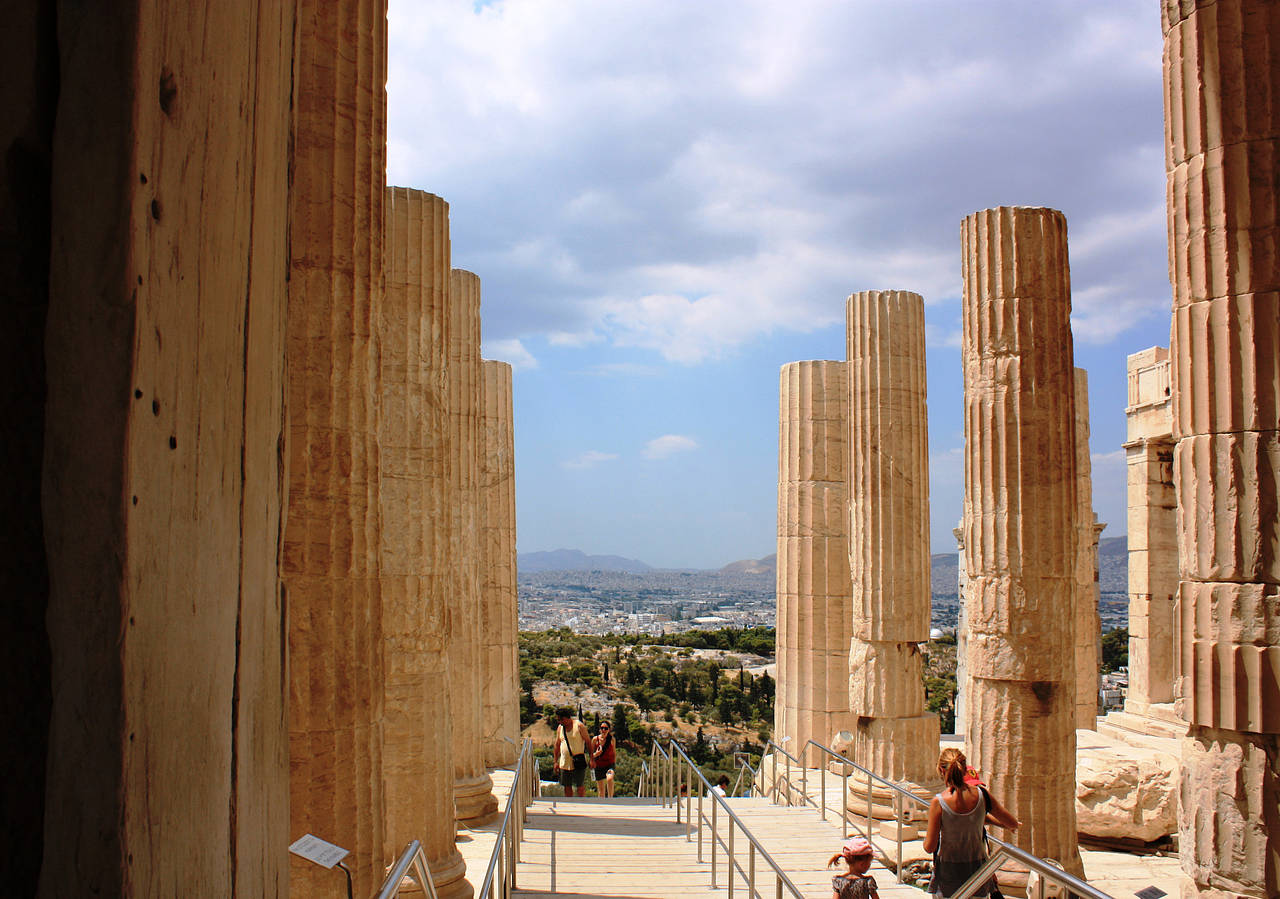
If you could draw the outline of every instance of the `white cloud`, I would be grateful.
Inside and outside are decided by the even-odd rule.
[[[890,287],[917,290],[932,305],[954,303],[960,293],[958,223],[971,211],[1005,202],[1061,207],[1070,220],[1078,334],[1083,341],[1111,342],[1151,316],[1165,299],[1159,22],[1143,4],[1080,6],[1055,0],[960,4],[804,3],[785,6],[763,0],[599,4],[588,0],[503,0],[490,4],[394,0],[391,8],[388,163],[391,181],[434,191],[449,200],[455,263],[475,269],[485,281],[485,327],[502,339],[540,335],[556,346],[582,346],[597,340],[648,350],[669,361],[692,364],[726,355],[765,334],[819,330],[840,318],[843,297],[853,290]]]
[[[519,339],[483,340],[482,353],[484,358],[507,362],[511,364],[514,371],[530,370],[538,368],[538,361],[527,349]]]
[[[693,450],[698,447],[698,443],[692,438],[684,435],[668,434],[649,440],[641,453],[645,458],[654,460],[666,458],[674,454]]]
[[[618,454],[589,450],[572,459],[562,463],[565,468],[578,469],[593,467],[601,463],[619,459]]]

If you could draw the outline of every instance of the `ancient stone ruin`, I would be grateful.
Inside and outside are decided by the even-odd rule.
[[[1174,456],[1180,578],[1176,603],[1178,713],[1191,727],[1183,748],[1180,841],[1184,867],[1206,894],[1280,895],[1280,625],[1280,292],[1280,265],[1276,242],[1277,112],[1270,98],[1280,95],[1280,8],[1258,0],[1206,4],[1163,3],[1170,268],[1174,302],[1171,342]]]
[[[777,699],[775,703],[775,740],[789,738],[788,751],[798,756],[811,738],[828,746],[835,733],[854,730],[855,718],[848,701],[849,650],[852,624],[849,578],[848,499],[849,378],[846,363],[832,361],[802,361],[783,366],[780,381],[778,529]]]
[[[930,568],[928,442],[923,298],[907,291],[864,291],[848,297],[846,321],[849,393],[849,560],[852,603],[852,638],[849,654],[849,707],[857,718],[852,759],[891,780],[933,784],[940,727],[936,716],[925,712],[922,659],[918,645],[928,641],[930,626]]]
[[[11,836],[9,886],[17,895],[323,895],[335,882],[285,853],[305,830],[351,848],[356,892],[367,896],[404,839],[423,839],[442,896],[470,895],[454,840],[455,820],[482,821],[496,808],[486,765],[506,761],[515,731],[510,371],[479,361],[479,278],[451,270],[446,205],[437,196],[385,185],[386,4],[380,0],[95,5],[16,0],[4,15],[21,76],[0,80],[6,155],[0,272],[15,301],[6,333],[12,436],[6,653],[14,710],[4,831]],[[1130,357],[1130,715],[1182,728],[1179,846],[1193,895],[1280,896],[1280,279],[1275,205],[1280,9],[1261,0],[1163,1],[1172,330],[1170,346]],[[1086,387],[1073,369],[1065,219],[1054,210],[999,207],[964,220],[966,464],[960,717],[972,760],[1025,823],[1018,843],[1077,872],[1074,728],[1089,723],[1098,531],[1085,488]],[[797,362],[783,371],[779,477],[778,735],[803,743],[855,732],[854,752],[897,778],[917,778],[936,725],[921,707],[914,647],[927,636],[928,608],[915,586],[930,549],[918,506],[927,499],[923,371],[915,294],[873,291],[850,299],[849,362]],[[910,475],[886,484],[883,463]]]
[[[1077,849],[1074,802],[1076,710],[1074,632],[1075,618],[1076,508],[1074,384],[1066,223],[1062,213],[1042,208],[1002,207],[967,216],[961,228],[964,284],[962,354],[965,384],[965,558],[968,570],[968,692],[966,717],[968,756],[1009,809],[1018,809],[1024,824],[1012,838],[1030,853],[1057,860],[1075,874],[1083,871]]]

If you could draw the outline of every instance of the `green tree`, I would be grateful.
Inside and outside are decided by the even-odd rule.
[[[1117,627],[1105,632],[1101,638],[1101,673],[1110,673],[1121,667],[1127,667],[1128,661],[1128,649],[1129,633],[1127,627]]]
[[[615,741],[625,741],[630,740],[630,732],[625,704],[618,703],[614,705],[611,724]]]

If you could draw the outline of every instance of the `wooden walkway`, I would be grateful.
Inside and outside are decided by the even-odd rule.
[[[736,866],[732,892],[727,881],[724,848],[727,832],[724,820],[719,821],[720,847],[717,851],[717,888],[711,886],[711,837],[709,825],[703,829],[703,861],[698,862],[696,831],[676,822],[673,808],[663,808],[652,800],[541,799],[531,807],[518,872],[516,897],[557,897],[572,899],[669,899],[688,896],[748,896],[749,843],[739,831],[734,834]],[[821,866],[840,846],[838,826],[823,822],[816,814],[766,804],[762,800],[733,799],[733,808],[806,897],[830,895],[832,873]],[[872,868],[882,899],[923,899],[925,893],[912,887],[896,884],[894,875],[878,864]],[[756,857],[756,895],[764,899],[775,897],[776,880],[764,859]],[[710,812],[710,801],[704,799],[704,811]]]

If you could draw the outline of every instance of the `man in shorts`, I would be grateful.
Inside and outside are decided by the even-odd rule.
[[[571,796],[585,797],[585,778],[588,767],[588,754],[591,738],[587,727],[573,715],[572,709],[563,706],[556,713],[559,724],[557,728],[553,750],[554,770],[558,775],[566,797]]]

